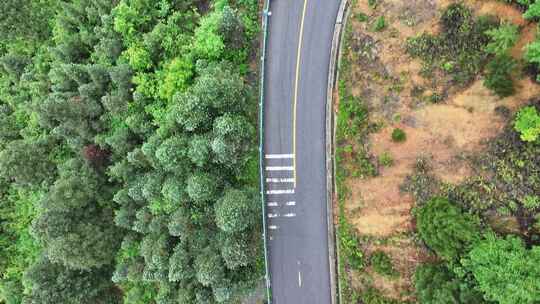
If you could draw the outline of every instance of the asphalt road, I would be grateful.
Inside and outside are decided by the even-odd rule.
[[[325,147],[325,116],[328,75],[333,30],[339,6],[339,0],[271,0],[267,49],[265,84],[265,140],[264,144],[269,262],[273,304],[331,304],[331,287],[328,243]]]

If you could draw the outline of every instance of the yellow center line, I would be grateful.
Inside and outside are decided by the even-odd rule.
[[[301,20],[298,46],[297,55],[295,82],[294,88],[293,111],[293,156],[294,154],[293,161],[293,169],[294,187],[296,188],[296,154],[296,124],[297,108],[298,88],[300,72],[301,57],[301,53],[303,38],[304,21],[305,19],[307,4],[307,0],[304,0],[304,2]]]

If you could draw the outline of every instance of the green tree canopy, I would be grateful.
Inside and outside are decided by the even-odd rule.
[[[486,45],[486,51],[493,54],[500,56],[501,55],[507,54],[508,50],[514,46],[517,41],[519,37],[519,27],[510,23],[503,23],[497,28],[491,29],[486,31],[486,35],[490,37],[491,42]]]
[[[521,109],[518,113],[516,119],[514,123],[514,129],[520,133],[520,136],[523,141],[532,142],[536,141],[540,133],[540,117],[535,107],[531,106],[528,106]]]
[[[6,178],[13,180],[20,185],[38,185],[44,181],[49,181],[54,177],[55,167],[53,162],[49,159],[48,152],[48,145],[47,141],[35,141],[22,139],[10,142],[0,154],[0,174]]]
[[[414,277],[415,287],[419,303],[426,304],[476,304],[485,303],[482,298],[482,295],[471,286],[464,281],[460,281],[447,267],[441,264],[425,264],[417,267]]]
[[[540,4],[539,2],[535,2],[531,4],[530,4],[527,10],[523,15],[524,18],[528,19],[532,19],[540,17]]]
[[[514,236],[508,236],[505,238],[498,238],[492,233],[486,235],[486,239],[477,243],[462,262],[463,266],[470,271],[471,271],[478,283],[480,289],[484,294],[487,300],[503,304],[517,304],[536,303],[540,301],[540,265],[538,262],[540,259],[540,247],[534,246],[530,249],[526,249],[522,240]]]
[[[244,190],[230,189],[224,192],[223,197],[219,199],[215,206],[216,225],[224,232],[233,233],[242,231],[249,227],[253,220],[256,202],[250,192]]]
[[[437,197],[432,199],[419,209],[417,215],[417,226],[421,237],[426,243],[431,248],[440,256],[447,260],[454,260],[466,253],[470,246],[479,240],[480,236],[480,228],[478,220],[473,216],[463,212],[456,206],[449,202],[446,198]]]
[[[513,95],[515,91],[513,80],[511,76],[516,67],[516,62],[510,55],[506,54],[501,54],[503,55],[498,55],[491,61],[487,64],[486,69],[486,74],[484,82],[485,86],[496,93],[500,97],[505,97]]]
[[[73,270],[52,262],[44,257],[26,271],[25,278],[32,287],[29,294],[25,297],[24,304],[56,304],[60,303],[71,304],[122,303],[118,293],[113,291],[114,287],[110,279],[108,269],[101,269],[90,271]]]
[[[193,200],[197,202],[207,202],[212,200],[216,198],[217,193],[219,185],[217,178],[208,173],[204,172],[197,172],[187,179],[187,184],[186,191],[189,197]]]

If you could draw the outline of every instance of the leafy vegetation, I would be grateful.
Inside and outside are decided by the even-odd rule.
[[[486,35],[490,38],[490,42],[486,45],[485,50],[489,53],[499,56],[506,55],[511,48],[515,45],[518,39],[519,35],[519,27],[510,23],[502,23],[499,27],[486,31]]]
[[[258,175],[252,173],[257,158],[255,138],[256,104],[248,66],[253,51],[249,42],[257,39],[257,1],[178,1],[174,0],[48,1],[9,1],[1,3],[0,41],[0,194],[3,202],[0,208],[1,229],[0,240],[0,303],[214,303],[235,302],[257,285],[262,277],[260,227],[257,198]]]
[[[398,142],[397,143],[406,141],[406,134],[403,130],[399,128],[395,128],[392,132],[391,137],[394,142]]]
[[[418,298],[427,303],[444,303],[443,298],[457,299],[457,303],[533,303],[538,301],[538,273],[536,265],[531,264],[538,260],[538,241],[533,223],[540,204],[538,202],[537,146],[520,135],[511,126],[493,142],[488,152],[477,164],[490,178],[474,178],[456,186],[430,187],[430,192],[444,194],[446,198],[433,198],[416,211],[419,234],[424,242],[446,261],[446,265],[425,265],[418,268],[416,275],[416,287]],[[493,230],[501,227],[486,227],[480,223],[490,222],[494,212],[502,216],[516,216],[520,236],[510,235],[505,236]],[[522,115],[534,115],[534,107],[523,107],[516,117],[516,126]],[[410,184],[408,189],[423,187],[423,184]],[[428,284],[427,277],[437,278],[434,284]],[[480,216],[464,213],[463,208]]]
[[[540,246],[540,163],[538,157],[538,101],[536,97],[529,100],[515,100],[527,105],[514,112],[514,108],[497,105],[494,113],[508,124],[497,136],[486,141],[486,149],[480,152],[456,154],[449,164],[441,164],[441,157],[419,154],[412,173],[406,176],[399,189],[415,199],[413,230],[410,234],[397,229],[379,229],[360,223],[357,250],[371,252],[376,248],[395,248],[403,245],[402,239],[410,240],[424,249],[423,264],[417,267],[414,277],[414,296],[406,286],[398,293],[387,291],[392,298],[421,303],[537,303],[539,299],[537,266],[531,264],[537,260]],[[412,83],[411,95],[420,101],[413,106],[429,108],[436,107],[425,101],[441,102],[448,96],[455,94],[482,75],[485,86],[501,98],[511,96],[524,87],[515,85],[523,72],[532,73],[537,78],[540,65],[540,45],[537,38],[525,47],[523,58],[519,58],[516,46],[524,37],[521,32],[538,21],[537,2],[525,0],[504,0],[523,12],[531,22],[521,26],[492,17],[475,15],[463,2],[456,2],[443,8],[437,34],[425,33],[407,40],[407,53],[422,60],[420,75],[425,80],[420,86],[409,69],[399,76],[401,82]],[[379,124],[391,132],[399,122],[410,127],[412,133],[416,127],[414,119],[401,120],[384,94],[373,92],[381,87],[390,88],[391,72],[385,73],[389,63],[379,58],[386,48],[363,48],[371,39],[383,43],[386,37],[405,37],[399,33],[375,33],[373,27],[379,14],[372,14],[368,24],[351,21],[360,29],[346,37],[343,54],[339,95],[346,100],[354,91],[356,96],[350,100],[374,112],[374,122],[369,121],[367,112],[364,120],[352,122],[351,115],[343,116],[337,134],[344,135],[352,124],[357,132],[338,137],[337,160],[338,192],[340,196],[340,209],[343,214],[343,196],[353,203],[341,217],[361,216],[367,223],[377,215],[379,199],[398,203],[384,194],[358,193],[365,188],[372,190],[379,180],[386,188],[393,181],[393,170],[384,169],[378,179],[356,182],[357,177],[365,178],[371,175],[355,175],[351,169],[358,158],[370,159],[369,145],[380,144],[376,151],[388,149],[376,134],[370,139],[365,135],[377,131]],[[365,271],[357,272],[348,265],[348,256],[342,255],[341,271],[345,273],[344,297],[347,303],[393,303],[386,296],[386,279]],[[369,270],[388,276],[393,266],[389,257],[378,251],[366,254]],[[447,182],[440,168],[451,169],[454,161],[467,164],[470,171],[465,179],[458,182]],[[385,7],[390,15],[413,27],[415,18]],[[376,158],[377,166],[390,166],[392,157],[383,151]],[[356,186],[353,197],[347,186],[350,182]],[[404,263],[416,264],[421,261],[399,261],[400,271]],[[479,111],[478,107],[469,107],[470,114]],[[410,276],[406,270],[399,276],[406,279]],[[382,94],[383,106],[376,103]],[[408,95],[398,95],[396,103]],[[460,149],[449,140],[448,146]],[[390,64],[402,64],[397,59]],[[349,66],[358,62],[354,69]],[[502,20],[507,20],[497,11]],[[347,220],[340,218],[340,224]],[[474,91],[476,86],[467,89]]]
[[[487,234],[485,240],[480,241],[469,253],[466,259],[462,261],[463,267],[472,273],[478,284],[478,289],[482,291],[486,300],[504,304],[517,303],[534,303],[540,300],[540,283],[538,279],[540,276],[540,268],[537,261],[540,257],[540,246],[534,246],[530,249],[526,249],[521,239],[514,236],[509,236],[505,238],[499,238],[492,234]]]
[[[453,3],[446,8],[441,17],[440,22],[441,34],[435,35],[425,33],[407,40],[407,48],[409,53],[414,57],[421,58],[425,63],[424,69],[429,73],[431,73],[438,68],[445,67],[442,70],[452,76],[453,80],[458,84],[464,85],[471,81],[476,74],[482,69],[488,57],[484,50],[488,44],[490,39],[487,33],[495,28],[496,21],[487,17],[474,17],[470,9],[460,3]]]
[[[449,260],[454,260],[460,258],[459,253],[465,251],[480,238],[478,220],[472,216],[462,212],[459,208],[453,205],[445,198],[433,198],[418,210],[418,214],[417,223],[419,234],[429,247],[436,251],[439,256]]]
[[[396,275],[397,273],[393,266],[391,258],[384,252],[382,251],[376,251],[371,255],[370,259],[370,263],[374,270],[376,272],[383,275],[392,276]]]
[[[387,23],[385,17],[383,16],[379,16],[375,21],[373,25],[373,31],[379,32],[383,30],[387,27]]]
[[[431,304],[456,303],[472,304],[479,303],[485,303],[480,293],[473,289],[467,281],[460,281],[456,275],[444,265],[438,264],[425,264],[417,267],[414,277],[418,300],[420,303]]]
[[[389,152],[384,152],[380,155],[379,156],[379,163],[384,166],[387,167],[389,167],[393,165],[394,164],[394,160],[392,156]]]
[[[485,87],[491,90],[500,97],[507,97],[513,95],[515,92],[514,83],[512,78],[512,74],[516,67],[516,61],[509,55],[504,54],[496,56],[492,61],[487,64],[486,69],[486,74],[484,82]]]
[[[540,116],[539,116],[536,108],[532,106],[528,106],[523,108],[518,112],[516,120],[514,126],[515,130],[520,133],[520,138],[525,141],[530,142],[535,142],[540,134]]]

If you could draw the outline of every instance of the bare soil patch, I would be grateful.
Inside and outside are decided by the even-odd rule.
[[[480,75],[466,88],[457,88],[448,80],[434,82],[421,76],[422,63],[408,55],[405,49],[405,40],[422,32],[437,32],[440,10],[455,1],[431,0],[420,0],[406,1],[392,0],[380,1],[376,9],[369,8],[366,0],[359,0],[352,15],[362,12],[370,18],[365,23],[351,17],[353,31],[350,43],[352,53],[351,90],[353,95],[360,97],[368,106],[371,120],[384,126],[377,132],[369,135],[366,145],[372,155],[377,157],[385,153],[393,157],[393,166],[381,167],[378,176],[370,178],[348,178],[347,184],[352,193],[345,203],[346,215],[360,235],[372,240],[395,238],[399,240],[379,247],[374,240],[365,244],[366,253],[379,248],[390,254],[400,273],[399,278],[390,280],[366,270],[372,284],[387,296],[398,299],[410,299],[412,273],[419,262],[430,258],[430,254],[413,239],[414,225],[411,211],[415,203],[411,196],[400,192],[399,188],[406,176],[412,173],[417,158],[425,156],[432,160],[434,174],[446,183],[459,183],[473,174],[464,156],[482,151],[487,141],[501,132],[506,120],[496,113],[496,108],[503,106],[513,111],[532,97],[540,96],[540,87],[528,78],[517,79],[516,95],[501,100],[483,86],[483,80]],[[524,45],[535,38],[536,27],[521,18],[521,12],[514,7],[497,1],[464,1],[479,14],[492,14],[522,27],[521,38],[511,53],[517,58],[521,58]],[[408,138],[404,143],[395,143],[390,139],[393,128],[403,128]],[[383,14],[388,26],[383,32],[372,31],[372,21]],[[444,100],[437,103],[426,101],[434,94],[442,94]],[[362,278],[355,281],[361,289]]]

